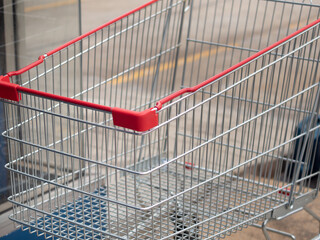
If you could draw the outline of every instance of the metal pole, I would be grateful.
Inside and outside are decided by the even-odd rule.
[[[4,166],[7,161],[8,156],[6,139],[1,134],[0,137],[0,174],[1,178],[0,185],[0,202],[7,199],[6,198],[6,197],[8,193],[8,173],[4,167]],[[1,11],[2,8],[3,10],[4,3],[3,5],[3,0],[0,0],[0,74],[1,75],[5,74],[6,68],[5,38],[4,19],[4,11]],[[5,129],[5,125],[4,106],[2,102],[0,102],[0,133],[2,133]]]

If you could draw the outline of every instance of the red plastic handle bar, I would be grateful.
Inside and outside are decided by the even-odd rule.
[[[57,95],[35,90],[23,87],[18,86],[17,84],[16,89],[19,92],[23,92],[28,93],[34,95],[56,100],[73,104],[90,108],[104,111],[112,113],[114,125],[130,129],[137,131],[146,131],[158,125],[158,115],[155,110],[149,109],[139,112],[127,110],[115,107],[111,108],[111,107],[93,103],[71,98]],[[14,98],[10,100],[15,100]]]
[[[12,76],[20,75],[33,68],[39,65],[44,62],[45,56],[43,55],[41,56],[39,56],[38,60],[34,62],[19,70],[15,71],[14,71],[7,73],[7,76],[11,77]]]
[[[114,125],[130,129],[137,131],[146,131],[158,125],[158,114],[155,109],[148,109],[141,112],[132,111],[119,108],[115,107],[111,108],[111,107],[93,103],[71,98],[49,93],[44,92],[19,86],[18,84],[10,83],[9,76],[0,76],[0,97],[2,98],[19,102],[21,99],[20,92],[24,92],[30,94],[60,101],[90,108],[104,111],[112,113]]]
[[[18,84],[14,84],[10,82],[10,79],[8,75],[4,76],[0,76],[0,97],[6,99],[19,102],[20,98],[20,96],[18,90],[17,90],[19,86]]]
[[[10,82],[9,76],[19,75],[42,63],[45,57],[40,55],[39,60],[17,71],[8,73],[6,76],[0,76],[0,98],[4,98],[10,100],[19,101],[21,97],[19,92],[23,92],[56,100],[105,111],[112,113],[114,125],[138,131],[146,131],[158,125],[158,113],[153,108],[139,112],[127,110],[115,107],[114,108],[71,98],[48,93],[23,87]],[[160,110],[164,104],[186,93],[194,92],[242,66],[283,43],[288,40],[319,23],[320,23],[320,19],[319,19],[290,35],[266,48],[237,64],[207,80],[193,87],[182,89],[162,99],[156,103],[156,109]],[[61,46],[47,53],[50,55],[68,46],[109,25],[153,3],[159,0],[154,0],[140,7],[135,9],[128,13],[110,22]]]

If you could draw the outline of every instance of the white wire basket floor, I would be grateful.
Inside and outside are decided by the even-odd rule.
[[[23,223],[29,226],[31,231],[40,230],[52,234],[54,239],[62,238],[75,239],[148,239],[152,238],[159,239],[200,239],[213,238],[218,239],[259,221],[263,219],[265,212],[285,202],[285,197],[276,190],[277,188],[262,181],[229,175],[222,176],[202,184],[205,180],[202,176],[217,176],[212,173],[198,168],[191,169],[183,164],[176,164],[177,171],[167,171],[160,174],[155,173],[151,178],[137,179],[137,187],[126,184],[134,179],[122,176],[116,181],[117,187],[110,186],[108,188],[102,185],[95,189],[90,196],[83,194],[71,197],[69,192],[67,203],[62,205],[57,204],[56,209],[50,209],[51,215],[40,211],[35,213],[33,209],[21,214],[29,216],[29,222],[26,218]],[[198,183],[201,185],[148,210],[137,210],[121,205],[100,199],[106,197],[130,204],[138,204],[142,207],[148,206],[156,200],[160,201],[174,195],[174,193],[166,191],[166,187],[180,192]],[[51,200],[57,203],[65,200],[65,195]],[[15,213],[14,217],[20,217],[19,213]],[[17,222],[22,223],[20,218]],[[262,197],[268,193],[268,196]]]

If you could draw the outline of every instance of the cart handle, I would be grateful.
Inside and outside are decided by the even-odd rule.
[[[146,131],[158,125],[158,114],[154,108],[147,109],[141,112],[133,111],[119,108],[115,107],[111,107],[93,103],[72,98],[44,92],[28,88],[22,87],[18,84],[10,83],[10,79],[8,75],[4,76],[0,76],[0,98],[6,99],[19,102],[21,99],[21,92],[27,93],[32,95],[44,97],[49,99],[53,99],[58,101],[70,103],[76,105],[83,106],[97,110],[101,110],[107,112],[112,113],[113,121],[114,125],[130,129],[137,131]]]
[[[21,96],[20,92],[23,92],[38,96],[87,107],[112,113],[114,125],[137,131],[146,131],[158,126],[158,112],[164,104],[186,93],[191,93],[195,92],[227,74],[237,69],[276,47],[288,40],[312,27],[320,22],[320,17],[319,19],[311,23],[290,35],[253,55],[237,64],[207,80],[193,87],[184,88],[162,99],[157,102],[155,108],[152,108],[139,112],[113,107],[105,106],[80,100],[44,92],[23,87],[17,84],[10,83],[10,76],[19,75],[42,63],[47,55],[40,56],[37,61],[15,72],[10,72],[4,76],[0,76],[0,98],[2,98],[19,102],[21,100]],[[96,31],[99,30],[132,13],[139,10],[144,7],[159,0],[154,0],[116,19],[96,29],[73,40],[50,52],[49,55],[51,55],[91,34]]]

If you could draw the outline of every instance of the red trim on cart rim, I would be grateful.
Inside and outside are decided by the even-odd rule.
[[[317,24],[320,23],[320,18],[297,31],[246,59],[209,79],[193,87],[182,89],[162,99],[156,103],[156,107],[152,109],[147,109],[141,112],[132,111],[119,108],[114,108],[67,97],[66,97],[26,88],[10,82],[9,77],[16,75],[19,75],[27,71],[43,62],[45,56],[40,56],[39,60],[15,72],[10,72],[5,76],[0,76],[0,97],[3,98],[15,101],[19,101],[21,97],[18,92],[23,92],[56,100],[91,108],[101,110],[112,113],[114,125],[137,131],[146,131],[158,125],[158,114],[155,110],[160,110],[164,104],[186,93],[192,93],[233,71],[283,43]],[[121,16],[103,25],[96,29],[73,40],[49,52],[47,55],[51,55],[72,44],[107,26],[159,0],[154,0]]]

